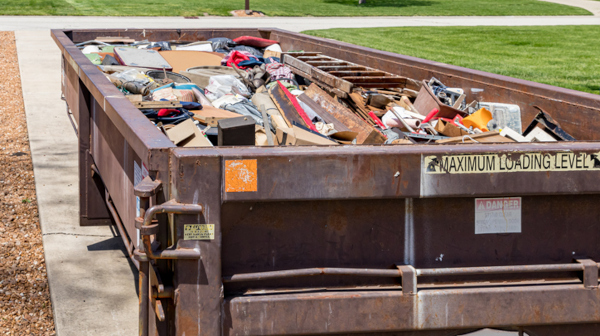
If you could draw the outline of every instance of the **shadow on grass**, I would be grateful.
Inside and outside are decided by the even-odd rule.
[[[364,8],[391,7],[395,7],[399,8],[406,7],[430,6],[434,5],[438,3],[437,1],[419,0],[368,0],[363,4],[359,5],[357,0],[323,0],[324,3],[342,5]]]

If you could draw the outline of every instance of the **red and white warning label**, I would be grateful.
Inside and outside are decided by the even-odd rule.
[[[475,198],[475,234],[510,233],[521,233],[521,212],[522,206],[521,197],[512,197],[508,198]]]

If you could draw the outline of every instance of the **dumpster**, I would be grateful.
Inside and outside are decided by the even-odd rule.
[[[79,137],[81,225],[115,224],[118,228],[128,252],[139,271],[140,335],[300,335],[323,334],[458,335],[483,328],[517,330],[533,335],[596,335],[600,327],[600,296],[598,288],[600,197],[600,144],[596,130],[600,125],[600,96],[400,55],[277,29],[164,29],[52,30],[52,36],[62,52],[62,90]],[[102,36],[125,37],[136,40],[194,42],[220,37],[250,36],[278,41],[284,51],[312,52],[418,81],[434,77],[448,86],[463,88],[468,102],[476,95],[478,100],[519,105],[523,130],[542,108],[576,141],[391,145],[251,146],[178,147],[136,107],[75,45]]]

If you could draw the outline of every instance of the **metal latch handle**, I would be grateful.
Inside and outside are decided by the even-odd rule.
[[[143,242],[145,253],[149,259],[200,259],[200,251],[196,248],[192,249],[170,248],[160,251],[154,252],[152,249],[150,236],[157,233],[158,226],[152,222],[156,214],[168,213],[171,214],[186,214],[191,215],[203,213],[203,206],[196,204],[186,204],[178,203],[172,200],[159,205],[153,206],[146,211],[143,221],[141,217],[136,218],[136,226],[140,225],[140,233]]]

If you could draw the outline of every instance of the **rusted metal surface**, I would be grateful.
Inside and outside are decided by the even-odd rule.
[[[244,334],[253,335],[274,335],[287,334],[291,329],[297,334],[319,334],[355,332],[360,333],[411,330],[424,330],[488,327],[544,324],[553,319],[557,323],[582,323],[599,320],[600,312],[597,302],[600,298],[598,290],[587,290],[580,286],[520,286],[507,288],[419,290],[418,294],[413,296],[404,295],[399,291],[325,291],[309,293],[229,297],[225,299],[225,311],[231,313],[231,318],[226,320],[224,332],[228,335]],[[268,317],[270,323],[260,323],[261,317]]]
[[[525,126],[537,112],[532,105],[543,107],[569,133],[579,140],[595,140],[600,121],[600,100],[598,96],[275,29],[114,29],[102,30],[52,31],[64,57],[63,92],[78,124],[80,142],[82,215],[103,219],[106,191],[114,203],[115,218],[120,218],[140,267],[140,334],[145,335],[267,335],[288,334],[455,335],[485,327],[530,331],[539,334],[597,335],[600,312],[597,263],[600,259],[599,170],[589,170],[462,174],[426,174],[425,157],[495,154],[521,158],[528,153],[597,155],[600,151],[600,142],[586,141],[556,143],[383,146],[177,148],[133,106],[73,44],[101,36],[128,36],[136,39],[190,41],[247,35],[278,40],[284,50],[317,51],[339,59],[417,80],[434,76],[450,86],[464,87],[468,97],[521,105]],[[475,234],[473,226],[475,197],[522,197],[521,233]],[[234,160],[255,160],[254,187],[243,191],[227,191],[226,162]],[[146,168],[151,181],[162,180],[162,189],[140,185],[140,209],[136,227],[135,165]],[[214,240],[184,240],[185,224],[214,224]],[[154,250],[170,246],[202,257],[197,259],[152,259]],[[104,183],[97,185],[98,195],[86,191],[93,182],[90,167],[94,163]],[[195,208],[193,215],[169,207],[168,200]],[[357,67],[324,68],[334,73],[351,76]],[[144,244],[137,244],[138,227]],[[153,216],[162,211],[179,214]]]

